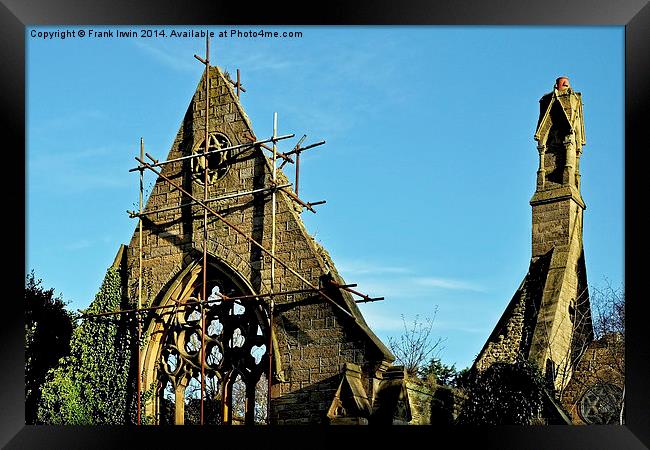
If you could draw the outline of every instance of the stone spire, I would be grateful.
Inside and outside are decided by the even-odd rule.
[[[563,388],[570,379],[575,357],[586,340],[591,339],[592,331],[583,246],[583,213],[586,207],[580,192],[580,180],[579,163],[585,141],[583,113],[581,94],[572,90],[568,77],[558,77],[552,91],[540,99],[540,113],[535,138],[540,159],[535,192],[530,202],[532,209],[532,261],[548,254],[550,261],[530,348],[529,359],[534,361],[559,390]]]
[[[475,368],[483,370],[496,361],[512,362],[523,357],[535,362],[551,383],[560,391],[569,382],[576,361],[585,345],[593,338],[582,236],[583,213],[585,205],[580,193],[579,163],[585,139],[581,94],[572,90],[567,77],[558,77],[552,91],[541,98],[538,125],[534,136],[539,154],[536,189],[530,203],[532,207],[532,254],[528,272],[475,361]]]
[[[553,91],[540,98],[540,114],[536,131],[534,137],[538,144],[539,164],[537,175],[536,191],[531,200],[533,211],[533,227],[532,256],[537,257],[547,253],[555,245],[567,245],[576,220],[581,220],[582,212],[586,207],[580,193],[580,182],[579,163],[585,141],[582,101],[580,93],[572,90],[567,77],[559,77],[556,81]],[[567,217],[568,207],[574,212]],[[562,213],[557,212],[558,208],[562,209]],[[555,214],[547,214],[554,210]]]

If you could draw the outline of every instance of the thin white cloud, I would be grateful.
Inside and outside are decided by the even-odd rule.
[[[65,114],[61,114],[57,113],[49,117],[44,118],[37,121],[28,117],[27,125],[29,134],[40,134],[56,130],[58,131],[76,129],[82,127],[87,127],[90,122],[105,120],[108,116],[104,111],[92,110],[81,110]]]
[[[381,296],[389,298],[434,300],[440,296],[439,291],[454,291],[485,292],[484,288],[469,280],[428,275],[418,273],[415,269],[399,265],[385,265],[361,259],[335,259],[338,270],[346,282],[357,283],[357,289],[365,294],[372,296]]]
[[[468,326],[465,324],[460,324],[456,322],[450,322],[440,321],[436,320],[434,327],[440,330],[452,330],[454,331],[472,334],[486,334],[490,332],[492,328],[486,327],[472,326]]]
[[[389,299],[399,298],[404,299],[422,297],[421,289],[414,289],[404,282],[404,278],[395,278],[385,277],[381,280],[377,279],[368,279],[360,278],[346,278],[346,282],[357,283],[357,287],[354,289],[372,297],[380,296]]]
[[[246,67],[247,72],[268,71],[280,71],[289,69],[294,70],[301,64],[296,61],[292,61],[276,59],[273,57],[269,57],[268,53],[264,52],[251,52],[243,55],[238,55],[236,64],[240,67]]]
[[[188,58],[187,48],[182,51],[175,51],[168,47],[162,48],[149,44],[142,40],[135,40],[134,43],[137,47],[157,61],[175,70],[196,72],[197,70],[198,62],[190,54]]]
[[[52,164],[56,164],[60,165],[65,164],[74,163],[78,161],[88,159],[90,160],[111,154],[109,147],[90,147],[82,149],[70,151],[41,151],[43,150],[33,151],[28,148],[28,169],[50,169]]]
[[[404,323],[401,317],[392,315],[388,316],[389,315],[380,314],[370,309],[364,308],[363,315],[370,328],[374,330],[389,331],[402,331],[404,328]]]
[[[82,239],[77,241],[68,244],[64,246],[64,249],[70,251],[81,250],[92,247],[92,243],[90,240],[86,239]]]
[[[410,280],[414,283],[419,286],[434,288],[453,290],[461,290],[483,292],[484,289],[472,283],[460,280],[436,277],[417,277]]]
[[[353,275],[361,275],[372,274],[376,275],[381,274],[405,274],[410,272],[409,268],[397,266],[387,266],[370,263],[358,260],[352,261],[344,261],[338,262],[337,266],[341,272]]]
[[[89,189],[122,188],[129,186],[129,178],[126,172],[118,174],[106,173],[105,166],[96,163],[99,157],[104,157],[116,154],[106,147],[95,147],[69,151],[56,151],[28,150],[28,155],[26,171],[28,190],[35,189],[44,189],[51,192],[81,192]]]

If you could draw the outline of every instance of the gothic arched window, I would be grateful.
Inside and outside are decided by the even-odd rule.
[[[202,340],[202,308],[200,303],[203,287],[201,283],[196,284],[185,299],[177,300],[178,304],[170,314],[165,326],[157,371],[158,385],[159,423],[198,424],[200,420],[201,386],[201,364],[204,357],[205,385],[203,399],[205,424],[266,424],[268,353],[268,321],[265,308],[257,298],[229,299],[243,295],[227,277],[221,277],[215,272],[208,272],[207,290],[208,303],[203,310],[205,321],[205,333]]]

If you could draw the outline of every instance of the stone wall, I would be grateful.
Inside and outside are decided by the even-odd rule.
[[[526,307],[526,297],[524,289],[525,280],[519,289],[516,293],[507,309],[504,313],[504,318],[497,326],[476,359],[475,366],[479,371],[485,370],[495,362],[501,361],[510,363],[514,362],[519,354],[520,345],[522,337]]]
[[[544,203],[533,206],[532,211],[532,256],[537,257],[545,254],[555,247],[560,246],[567,246],[569,243],[570,221],[571,213],[571,200],[567,200]]]
[[[406,382],[407,389],[411,411],[411,417],[410,425],[438,425],[453,425],[461,412],[462,406],[467,398],[465,392],[452,386],[441,385],[425,382],[419,379],[409,378]]]
[[[532,337],[542,297],[542,292],[545,284],[552,252],[542,257],[532,260],[527,274],[478,356],[474,365],[476,369],[481,371],[486,369],[493,363],[499,361],[513,363],[519,358],[528,358]]]

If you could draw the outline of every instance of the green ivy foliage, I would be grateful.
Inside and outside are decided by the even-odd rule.
[[[457,420],[458,424],[487,425],[507,425],[511,424],[524,425],[533,423],[541,414],[544,400],[545,381],[538,369],[533,363],[522,360],[512,364],[504,363],[495,363],[483,372],[474,376],[466,385],[468,397]]]
[[[130,398],[129,374],[131,358],[131,347],[133,336],[133,325],[126,314],[87,319],[74,330],[70,346],[70,356],[61,359],[58,366],[49,372],[47,380],[43,387],[38,413],[39,422],[48,424],[67,425],[123,424],[128,421],[128,405]],[[120,310],[125,300],[122,293],[122,283],[119,271],[114,268],[109,268],[98,293],[86,312],[90,314]]]

